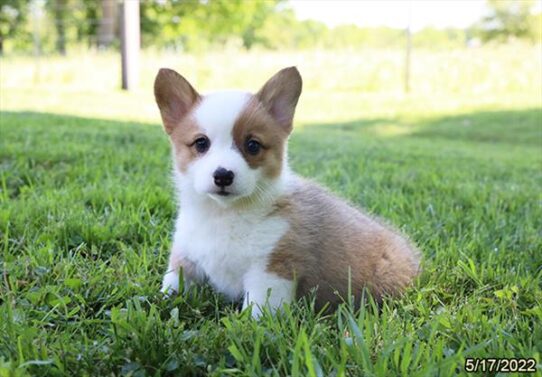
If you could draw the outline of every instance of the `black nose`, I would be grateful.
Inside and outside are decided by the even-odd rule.
[[[234,175],[234,174],[231,170],[227,170],[224,168],[221,167],[217,168],[213,174],[215,185],[222,187],[229,186],[233,183]]]

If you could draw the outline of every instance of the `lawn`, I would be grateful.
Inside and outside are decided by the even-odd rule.
[[[379,82],[377,89],[339,87],[327,78],[330,87],[317,85],[317,67],[307,63],[309,72],[299,111],[299,121],[289,142],[290,163],[297,172],[318,181],[369,212],[385,218],[411,236],[423,252],[423,274],[401,299],[385,301],[380,310],[369,301],[362,311],[353,311],[347,302],[333,316],[314,313],[309,300],[292,305],[275,317],[267,315],[256,321],[223,300],[208,287],[196,288],[187,295],[165,300],[158,291],[166,264],[176,207],[171,183],[169,143],[161,128],[148,83],[134,95],[89,87],[73,88],[70,83],[30,83],[3,72],[0,98],[0,259],[2,275],[0,286],[0,376],[48,375],[55,376],[143,375],[335,376],[445,376],[463,373],[467,357],[520,357],[537,359],[537,374],[542,375],[542,168],[542,94],[540,90],[540,60],[529,66],[524,55],[500,53],[501,60],[487,64],[500,79],[470,74],[471,66],[462,71],[465,87],[449,85],[434,93],[424,87],[438,87],[438,75],[413,87],[421,89],[407,96]],[[267,65],[244,79],[239,74],[224,83],[256,90],[271,71]],[[6,71],[26,73],[32,63],[24,60],[5,60]],[[483,66],[485,50],[462,57]],[[502,78],[521,59],[524,71]],[[440,63],[451,57],[428,54]],[[323,61],[332,73],[331,56]],[[372,69],[376,69],[378,58],[373,56]]]

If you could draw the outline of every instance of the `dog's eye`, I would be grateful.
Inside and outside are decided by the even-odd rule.
[[[252,155],[256,155],[259,153],[262,146],[261,145],[259,142],[253,139],[249,139],[246,143],[246,145],[245,147],[247,152]]]
[[[210,146],[210,142],[208,138],[204,137],[199,137],[201,138],[196,139],[193,144],[195,147],[198,153],[204,153],[208,150]]]

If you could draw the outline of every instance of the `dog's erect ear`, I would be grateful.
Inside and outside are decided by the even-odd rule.
[[[287,132],[291,132],[295,110],[302,88],[302,78],[296,67],[290,67],[283,69],[277,73],[270,79],[269,79],[256,95],[256,96],[271,115]]]
[[[191,108],[200,98],[199,94],[196,91],[186,79],[175,71],[170,69],[162,68],[159,71],[155,80],[154,87],[155,98],[158,105],[166,132],[170,134],[184,116],[188,113]]]

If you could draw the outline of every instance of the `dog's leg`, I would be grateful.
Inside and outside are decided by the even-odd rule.
[[[173,294],[179,292],[179,274],[181,267],[183,271],[184,285],[184,291],[187,291],[192,282],[201,280],[204,274],[197,266],[197,265],[183,256],[179,248],[173,246],[169,259],[168,267],[163,279],[161,291],[166,294]]]
[[[262,313],[263,307],[267,305],[273,313],[277,311],[282,304],[291,302],[295,294],[295,286],[293,281],[279,277],[278,275],[266,271],[265,268],[257,267],[248,271],[243,280],[245,293],[243,305],[244,310],[252,304],[252,316],[257,319]]]
[[[177,293],[179,288],[179,275],[178,270],[173,269],[172,263],[170,262],[167,270],[163,278],[161,292],[168,295]]]

